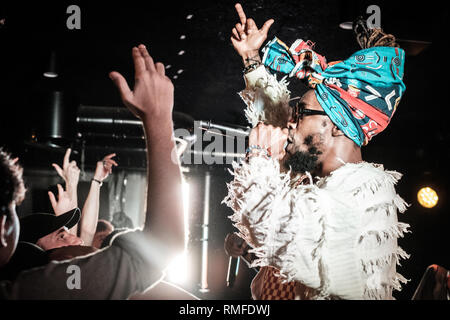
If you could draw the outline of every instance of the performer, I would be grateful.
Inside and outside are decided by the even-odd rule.
[[[248,251],[257,257],[250,266],[262,267],[252,283],[252,298],[257,299],[393,299],[392,290],[401,290],[401,283],[408,281],[395,270],[400,258],[410,257],[396,243],[408,231],[409,224],[398,222],[397,211],[404,212],[408,204],[395,192],[395,185],[402,175],[398,172],[385,170],[382,165],[363,161],[360,148],[386,128],[405,90],[402,80],[405,54],[395,43],[395,38],[378,30],[368,30],[357,38],[363,48],[344,61],[327,63],[324,57],[313,51],[311,43],[298,40],[289,48],[276,37],[265,46],[263,60],[258,54],[273,20],[268,20],[260,30],[252,19],[247,19],[241,5],[237,3],[236,8],[241,21],[233,28],[231,41],[236,51],[243,58],[246,89],[240,93],[247,105],[246,116],[254,126],[249,138],[249,147],[246,160],[239,164],[233,164],[235,178],[228,186],[229,193],[224,201],[235,213],[230,217],[240,234],[252,249]],[[286,117],[290,96],[286,81],[278,81],[265,67],[306,81],[310,89],[295,105],[290,116]],[[280,124],[285,116],[287,120],[285,124]],[[239,245],[242,252],[245,245]]]

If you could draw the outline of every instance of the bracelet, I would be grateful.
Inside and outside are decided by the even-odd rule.
[[[103,182],[94,178],[90,181],[94,181],[98,183],[100,187],[103,185]]]
[[[253,63],[245,67],[244,66],[243,73],[246,74],[254,70],[262,64],[260,62],[256,62],[254,63]]]

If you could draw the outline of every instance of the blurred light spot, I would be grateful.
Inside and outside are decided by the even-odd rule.
[[[186,39],[186,36],[185,35],[181,35],[180,38],[182,40]]]
[[[54,72],[48,71],[50,72],[45,72],[43,73],[44,77],[50,78],[54,78],[58,77],[58,74]]]
[[[418,201],[423,207],[427,208],[431,208],[435,206],[438,202],[439,198],[436,192],[436,191],[429,187],[425,187],[421,189],[420,189],[417,195]]]
[[[167,270],[167,275],[169,280],[177,284],[181,284],[186,283],[189,279],[190,275],[190,271],[187,254],[187,247],[189,236],[189,207],[190,191],[190,187],[187,182],[183,181],[182,184],[183,209],[184,215],[184,221],[185,243],[185,250],[171,262]]]
[[[173,79],[178,79],[178,77],[179,76],[175,75],[174,74]]]
[[[182,50],[178,52],[178,55],[182,55],[186,52],[183,50]]]
[[[194,17],[192,16],[194,15],[190,14],[185,18],[188,20],[192,19]]]
[[[167,66],[164,68],[169,69],[172,67],[169,63],[169,65],[165,65]]]
[[[177,72],[177,74],[180,74],[184,72],[184,70],[183,69],[179,69]]]
[[[339,26],[341,29],[348,30],[352,30],[353,28],[353,23],[351,22],[343,22],[339,24]]]
[[[186,251],[184,252],[178,256],[171,262],[166,271],[168,279],[172,282],[176,284],[182,284],[186,283],[189,279],[189,273],[190,273],[187,256]]]

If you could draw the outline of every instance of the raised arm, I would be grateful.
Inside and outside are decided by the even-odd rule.
[[[174,256],[184,249],[184,231],[181,180],[181,174],[178,158],[172,157],[172,152],[176,146],[173,131],[172,112],[174,100],[174,88],[172,83],[165,73],[165,66],[161,63],[155,63],[144,45],[132,49],[135,71],[135,88],[131,91],[123,76],[116,72],[112,72],[110,76],[118,88],[123,102],[129,110],[142,120],[146,137],[148,182],[147,195],[147,207],[144,231],[152,239],[161,244],[157,247],[151,249],[157,256],[157,262],[164,268]]]
[[[243,91],[238,93],[248,107],[244,110],[246,118],[253,127],[257,125],[260,121],[278,127],[285,127],[288,120],[290,94],[285,80],[277,81],[276,77],[268,72],[262,64],[259,51],[267,37],[270,26],[274,23],[273,19],[268,19],[259,30],[253,19],[247,18],[242,7],[238,2],[235,6],[240,20],[232,30],[231,42],[237,53],[241,56],[244,66],[244,76],[246,87]]]
[[[49,198],[53,208],[55,215],[60,215],[74,208],[78,207],[78,199],[77,190],[79,179],[80,174],[80,170],[77,166],[76,161],[70,161],[71,148],[67,148],[63,161],[62,168],[57,164],[53,163],[52,165],[55,169],[58,174],[65,182],[65,191],[58,183],[58,201],[52,192],[48,191]],[[69,232],[77,236],[78,228],[78,224],[72,228]]]
[[[269,28],[274,23],[274,19],[267,20],[259,30],[254,20],[250,18],[247,18],[241,4],[237,3],[235,7],[239,17],[240,22],[236,24],[232,31],[231,41],[236,51],[242,58],[245,68],[253,64],[261,64],[261,59],[259,53],[260,48],[266,39]]]
[[[99,212],[100,194],[100,189],[103,182],[112,172],[112,167],[118,165],[112,158],[117,154],[113,153],[106,156],[100,161],[97,162],[95,172],[91,184],[89,192],[83,207],[80,222],[80,237],[86,246],[91,246],[93,241],[96,230]]]

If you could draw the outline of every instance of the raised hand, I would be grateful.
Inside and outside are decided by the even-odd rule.
[[[52,165],[55,169],[60,177],[65,181],[66,185],[66,189],[72,196],[76,197],[77,186],[79,181],[80,170],[77,166],[76,161],[70,161],[71,150],[69,147],[66,151],[63,162],[62,168],[58,165],[54,163]]]
[[[235,6],[237,12],[239,16],[240,22],[236,24],[235,28],[232,29],[231,41],[235,49],[240,56],[244,59],[255,59],[255,57],[259,58],[259,50],[262,45],[266,39],[268,31],[270,27],[275,21],[272,19],[267,20],[261,28],[262,29],[258,29],[254,20],[250,18],[248,20],[243,9],[241,5],[238,2]]]
[[[133,90],[130,89],[124,77],[119,72],[111,72],[110,77],[113,81],[119,90],[122,100],[126,107],[138,117],[144,121],[150,120],[160,124],[160,120],[168,121],[172,121],[172,111],[174,100],[174,88],[172,83],[169,78],[165,75],[165,66],[161,63],[154,63],[145,46],[141,44],[139,47],[134,47],[132,50],[135,72],[135,84]]]
[[[49,198],[53,209],[55,214],[57,216],[69,211],[77,207],[77,205],[75,201],[74,203],[72,196],[66,191],[63,188],[60,184],[57,184],[58,192],[58,198],[57,200],[55,196],[50,190],[48,193]]]
[[[112,173],[112,167],[114,166],[118,166],[118,165],[115,160],[111,159],[117,155],[114,153],[106,156],[100,161],[97,162],[96,169],[94,175],[94,179],[98,180],[102,182],[104,180],[108,177],[108,175]]]

